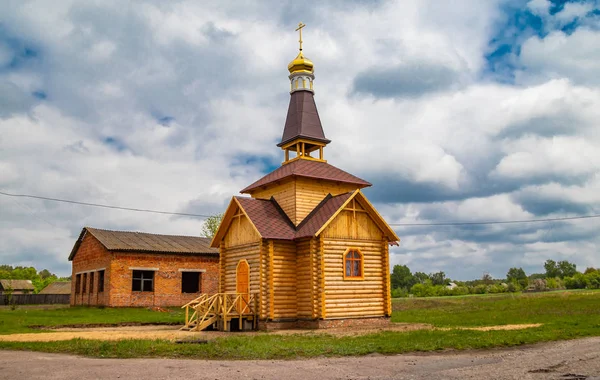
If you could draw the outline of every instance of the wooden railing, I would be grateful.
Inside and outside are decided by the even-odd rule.
[[[204,294],[181,307],[185,309],[185,325],[181,330],[200,331],[214,324],[222,331],[229,331],[229,322],[233,319],[238,319],[239,329],[242,330],[244,320],[252,321],[253,329],[256,329],[258,316],[258,298],[256,294],[238,293],[217,293],[212,295]]]

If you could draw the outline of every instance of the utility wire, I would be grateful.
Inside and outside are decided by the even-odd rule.
[[[113,209],[130,211],[151,213],[169,215],[187,216],[194,217],[200,217],[204,218],[211,217],[208,215],[194,214],[188,213],[184,213],[161,211],[157,210],[123,207],[101,204],[82,202],[70,200],[46,197],[24,194],[13,194],[2,192],[0,190],[0,194],[11,197],[15,197],[30,198],[51,201],[96,207]]]
[[[519,220],[499,221],[468,222],[452,222],[430,223],[389,223],[389,225],[394,226],[451,226],[474,225],[480,225],[503,224],[533,223],[538,222],[548,222],[561,221],[574,220],[596,218],[600,218],[600,214],[595,215],[589,215],[569,217],[548,218],[542,219]]]
[[[593,215],[588,215],[568,217],[563,217],[539,219],[519,220],[497,221],[467,222],[413,223],[389,223],[390,226],[399,226],[403,227],[418,226],[452,226],[475,225],[510,224],[529,223],[548,222],[600,218],[600,213]],[[129,211],[153,213],[159,214],[207,218],[211,216],[207,215],[186,213],[171,212],[155,210],[124,207],[84,202],[24,194],[13,194],[0,191],[0,195],[15,197],[29,198],[66,203],[89,206]]]

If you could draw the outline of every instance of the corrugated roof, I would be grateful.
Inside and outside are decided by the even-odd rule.
[[[313,93],[308,91],[295,91],[291,96],[283,134],[281,143],[277,146],[281,146],[295,139],[301,138],[327,143],[331,142],[325,136],[314,99]]]
[[[359,188],[371,186],[370,183],[344,171],[327,163],[323,162],[299,159],[286,164],[273,171],[242,190],[241,193],[248,193],[255,189],[273,182],[278,181],[291,176],[295,176],[320,179],[355,184]]]
[[[64,282],[58,281],[57,281],[50,284],[39,292],[39,294],[70,294],[71,292],[71,282],[69,281]]]
[[[210,238],[191,236],[164,235],[138,232],[120,231],[115,231],[84,227],[68,259],[72,260],[86,233],[90,233],[93,236],[109,251],[126,251],[179,254],[204,255],[218,255],[218,250],[210,247]]]
[[[282,211],[274,200],[265,200],[243,197],[235,197],[244,211],[248,216],[258,231],[262,238],[267,239],[273,239],[292,240],[295,235],[295,228],[285,213]]]
[[[34,290],[34,287],[31,281],[32,280],[18,280],[6,279],[2,279],[0,282],[1,285],[4,290],[9,289],[9,288],[15,290]]]

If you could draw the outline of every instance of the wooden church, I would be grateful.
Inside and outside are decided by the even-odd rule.
[[[387,323],[392,312],[389,261],[389,245],[397,244],[399,238],[360,190],[372,184],[328,163],[325,159],[324,150],[330,142],[325,136],[315,102],[313,89],[314,71],[313,63],[302,53],[302,24],[300,24],[300,52],[288,66],[291,85],[291,97],[281,142],[277,146],[284,151],[284,160],[281,166],[243,189],[241,193],[249,196],[233,196],[211,245],[220,250],[220,271],[219,290],[221,294],[242,294],[246,303],[251,298],[256,306],[254,326],[263,329],[304,327],[308,328]]]

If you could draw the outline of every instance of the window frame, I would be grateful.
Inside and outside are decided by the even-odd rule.
[[[181,294],[194,294],[201,293],[202,291],[202,275],[203,271],[194,271],[188,270],[190,271],[182,271],[181,274]],[[184,289],[184,281],[183,277],[187,274],[194,274],[198,276],[197,285],[197,291],[193,292],[185,292]]]
[[[75,275],[75,294],[80,294],[81,292],[81,273]]]
[[[131,292],[149,293],[153,293],[155,288],[155,271],[153,270],[133,269],[131,276]],[[140,289],[138,290],[134,289],[134,284],[138,279],[140,282]],[[145,290],[145,284],[149,282],[151,285],[151,290]],[[148,273],[152,273],[151,278],[147,278],[143,275],[146,274],[147,276]],[[139,272],[140,277],[136,277],[136,272]]]
[[[355,247],[349,247],[343,254],[343,279],[351,281],[360,281],[364,280],[364,256],[360,249]],[[347,256],[349,252],[354,252],[358,253],[359,257],[360,269],[360,276],[352,276],[347,275],[346,271],[347,263]],[[352,258],[351,261],[357,261],[356,259]]]
[[[99,270],[98,273],[98,281],[97,292],[100,293],[104,292],[105,270]]]
[[[88,277],[87,272],[82,274],[82,294],[86,294],[88,289],[87,284]]]

